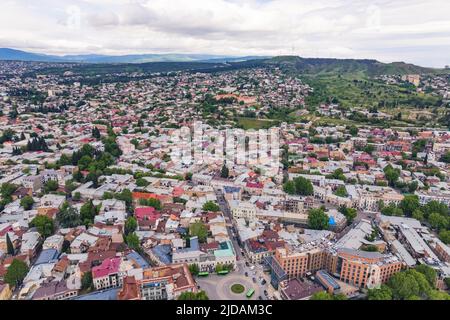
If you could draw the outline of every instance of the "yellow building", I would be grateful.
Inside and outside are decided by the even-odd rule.
[[[12,292],[9,285],[9,284],[4,283],[6,284],[0,284],[0,300],[9,300],[12,296]]]

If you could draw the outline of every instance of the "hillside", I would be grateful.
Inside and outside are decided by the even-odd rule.
[[[387,63],[382,63],[376,60],[362,59],[338,59],[316,58],[304,58],[293,56],[282,56],[264,60],[264,64],[277,65],[287,71],[305,74],[359,74],[371,77],[384,74],[388,75],[419,74],[442,73],[449,73],[450,70],[426,68],[402,62]]]

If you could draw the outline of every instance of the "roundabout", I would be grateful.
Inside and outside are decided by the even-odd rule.
[[[198,278],[197,281],[198,285],[200,285],[202,290],[205,290],[211,300],[248,300],[246,296],[246,292],[251,289],[255,289],[255,294],[249,300],[256,300],[258,296],[262,294],[258,286],[253,283],[249,278],[244,276],[237,273],[233,273],[226,276],[222,276],[212,275],[206,278]]]
[[[241,294],[245,291],[245,287],[241,284],[237,283],[235,284],[233,284],[230,289],[233,293],[237,294]]]

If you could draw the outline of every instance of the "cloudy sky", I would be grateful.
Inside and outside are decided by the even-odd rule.
[[[88,53],[111,54],[152,53],[201,53],[235,55],[299,55],[305,57],[367,58],[373,58],[384,62],[403,61],[429,66],[442,67],[450,63],[450,1],[445,0],[218,0],[11,0],[2,0],[0,12],[0,46],[52,54],[73,54]]]

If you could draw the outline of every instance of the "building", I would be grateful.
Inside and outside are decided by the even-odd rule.
[[[78,290],[74,289],[69,289],[66,284],[67,283],[63,280],[59,281],[43,282],[35,292],[33,295],[32,300],[66,300],[74,297],[78,295]]]
[[[12,292],[10,287],[9,284],[5,283],[0,283],[0,300],[9,300],[12,296]]]
[[[122,286],[122,277],[119,273],[119,269],[121,261],[121,258],[117,257],[115,258],[105,259],[100,265],[92,268],[92,276],[94,287],[98,290],[110,288],[118,287]]]
[[[398,257],[391,255],[385,255],[378,252],[368,252],[344,248],[339,250],[337,254],[338,258],[337,268],[331,273],[339,274],[339,279],[344,282],[352,284],[361,287],[365,287],[372,288],[380,285],[388,281],[390,277],[401,270],[403,264]]]
[[[293,279],[282,281],[278,290],[279,290],[281,298],[284,300],[309,300],[312,295],[318,292],[324,291],[322,286],[310,281],[302,279],[294,278]]]
[[[212,272],[216,269],[217,265],[226,265],[230,266],[234,269],[236,265],[236,254],[230,240],[218,243],[217,249],[206,250],[202,251],[200,249],[197,236],[190,239],[190,247],[188,248],[179,249],[173,252],[172,257],[172,261],[174,264],[185,263],[189,265],[192,264],[197,264],[200,271]]]
[[[122,289],[118,292],[117,299],[120,300],[141,300],[139,284],[138,283],[134,276],[126,276],[123,281],[123,285]]]
[[[434,249],[435,251],[438,256],[441,260],[445,262],[450,263],[450,248],[444,243],[438,239],[435,240]]]
[[[185,264],[173,264],[161,267],[157,267],[144,270],[143,279],[138,281],[140,292],[140,296],[142,300],[176,300],[180,294],[184,292],[190,292],[197,293],[197,287],[193,278],[189,270],[188,265],[184,263]]]
[[[323,268],[327,261],[328,256],[322,247],[316,247],[306,248],[303,250],[290,250],[286,248],[278,248],[275,252],[275,258],[279,264],[283,269],[286,273],[289,278],[298,277],[304,277],[309,272],[314,272],[319,270]]]
[[[236,200],[233,200],[229,202],[230,211],[234,219],[243,218],[249,220],[254,220],[256,217],[257,209],[255,205],[249,202],[240,201]]]
[[[64,241],[64,236],[60,235],[54,235],[45,239],[44,243],[43,244],[43,250],[48,249],[54,249],[58,251],[59,252],[61,252]]]

